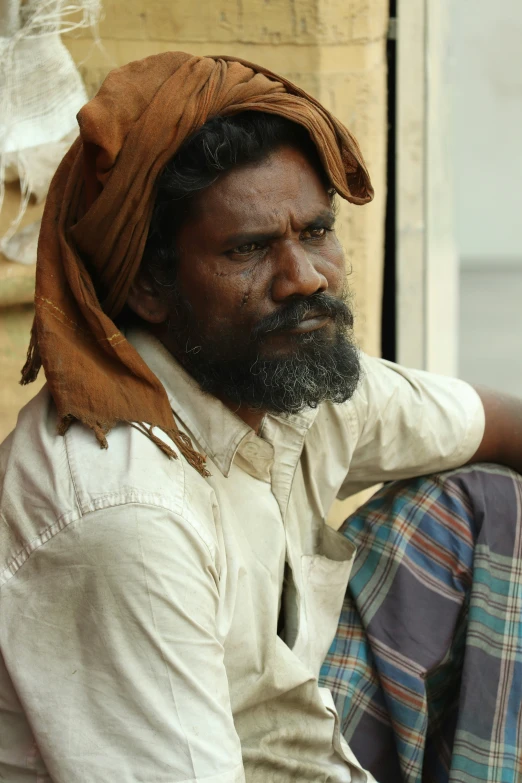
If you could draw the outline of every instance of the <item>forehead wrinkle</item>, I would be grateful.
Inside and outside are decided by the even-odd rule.
[[[247,207],[247,218],[257,218],[256,224],[262,211],[265,222],[279,223],[282,219],[286,222],[289,216],[300,218],[306,222],[333,212],[330,198],[326,190],[322,193],[308,192],[297,185],[289,192],[283,193],[281,188],[272,186],[266,189],[251,187],[251,194],[243,193],[227,194],[227,197],[220,201],[220,207],[229,206],[234,214],[244,213]]]
[[[298,205],[300,198],[299,188],[295,188],[290,192],[282,193],[280,187],[271,185],[267,188],[251,187],[250,192],[242,192],[231,194],[222,203],[230,207],[237,214],[241,214],[247,206],[249,216],[262,215],[269,222],[273,221],[278,223],[288,211],[289,206],[291,211]]]
[[[290,148],[291,158],[287,159],[283,150],[273,151],[266,159],[254,163],[241,165],[224,173],[211,187],[216,193],[222,192],[222,196],[243,201],[250,198],[269,198],[278,192],[286,191],[283,198],[294,198],[308,189],[312,191],[318,189],[322,192],[325,188],[314,168],[299,152]]]
[[[196,199],[195,222],[205,223],[215,237],[235,234],[279,232],[289,221],[295,224],[308,224],[329,210],[331,206],[330,197],[316,173],[306,161],[281,162],[277,153],[261,163],[239,167],[226,173]]]
[[[257,239],[265,239],[276,238],[283,235],[289,226],[294,230],[300,230],[314,223],[328,223],[333,226],[335,215],[331,209],[322,204],[296,210],[282,210],[272,207],[269,213],[261,216],[257,213],[241,221],[241,225],[229,232],[225,224],[221,223],[223,241],[227,243],[245,242]]]

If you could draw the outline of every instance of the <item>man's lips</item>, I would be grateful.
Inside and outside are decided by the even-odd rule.
[[[300,321],[298,325],[284,331],[291,334],[297,334],[311,332],[323,327],[331,318],[329,315],[321,314],[317,314],[309,313],[304,319]]]
[[[283,337],[287,335],[301,334],[314,331],[324,327],[327,323],[335,320],[335,315],[318,309],[313,310],[309,309],[304,315],[296,324],[296,317],[289,317],[285,318],[286,323],[282,320],[271,328],[263,327],[254,330],[254,339],[260,338],[265,339]]]

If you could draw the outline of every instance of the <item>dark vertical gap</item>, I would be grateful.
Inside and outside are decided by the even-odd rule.
[[[396,156],[395,152],[396,138],[396,57],[397,41],[389,39],[387,43],[388,89],[388,128],[387,151],[387,193],[385,227],[384,277],[383,286],[381,341],[382,357],[391,361],[396,361]],[[390,0],[390,18],[397,18],[397,0]]]

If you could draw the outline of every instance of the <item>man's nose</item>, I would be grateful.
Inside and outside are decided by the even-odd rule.
[[[326,291],[328,287],[328,280],[320,269],[320,257],[316,254],[310,254],[300,242],[287,241],[279,250],[276,263],[277,264],[272,284],[272,300],[281,302],[291,296],[310,296],[315,293]]]

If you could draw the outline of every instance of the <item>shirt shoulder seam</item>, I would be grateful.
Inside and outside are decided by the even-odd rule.
[[[169,498],[160,493],[150,492],[130,486],[125,486],[123,490],[116,490],[99,494],[88,492],[83,495],[75,476],[75,470],[71,460],[70,447],[68,440],[68,432],[64,434],[67,465],[78,511],[81,516],[111,505],[120,505],[126,502],[141,502],[134,498],[127,500],[119,500],[122,496],[135,494],[158,498],[158,502],[147,499],[144,504],[157,505],[182,515],[186,500],[186,468],[182,455],[178,452],[177,460],[179,464],[178,478],[182,481],[178,498],[171,495]],[[168,459],[165,455],[161,456]]]
[[[192,530],[196,533],[214,563],[216,558],[210,546],[196,526],[187,516],[175,511],[171,507],[158,503],[131,501],[123,501],[110,506],[92,510],[84,514],[71,512],[66,512],[45,529],[40,535],[19,549],[17,553],[11,557],[4,569],[0,573],[0,589],[17,574],[33,554],[71,524],[80,520],[84,520],[91,515],[98,514],[109,508],[113,508],[126,505],[136,507],[136,506],[156,508],[161,508],[177,516],[189,525]]]

